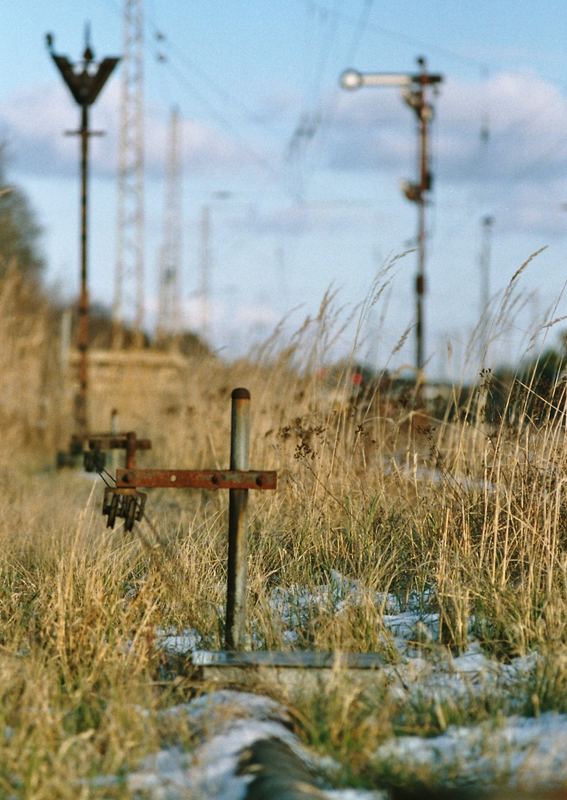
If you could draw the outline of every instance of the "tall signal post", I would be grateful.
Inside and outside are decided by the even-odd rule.
[[[163,231],[159,268],[159,292],[158,315],[156,334],[158,341],[168,341],[175,346],[181,331],[181,283],[182,237],[182,173],[179,122],[179,110],[174,106],[170,119],[169,144],[167,157]]]
[[[76,131],[68,132],[68,135],[78,135],[80,139],[80,287],[78,306],[78,326],[77,343],[79,354],[79,384],[74,403],[74,416],[77,434],[84,437],[88,430],[88,364],[89,322],[88,259],[89,142],[91,136],[102,134],[89,128],[89,111],[120,59],[116,57],[105,58],[100,62],[96,62],[90,43],[89,26],[85,32],[85,48],[82,61],[74,64],[65,56],[55,54],[53,46],[54,40],[52,34],[47,34],[46,41],[49,52],[73,98],[80,108],[80,128]]]
[[[425,358],[424,333],[424,309],[426,254],[426,208],[432,185],[432,177],[429,165],[430,158],[429,147],[429,127],[433,117],[433,107],[427,96],[427,89],[436,90],[443,79],[442,75],[428,73],[425,58],[420,57],[416,60],[420,71],[416,73],[361,73],[350,68],[341,75],[340,82],[342,87],[349,90],[354,90],[365,87],[397,87],[403,89],[403,99],[416,115],[418,123],[418,176],[416,182],[404,181],[401,188],[408,200],[417,204],[418,212],[417,237],[417,271],[415,283],[416,309],[416,346],[415,365],[418,385],[422,383]]]
[[[490,299],[490,272],[491,250],[492,228],[494,221],[493,216],[487,215],[482,218],[481,223],[481,243],[479,263],[480,271],[480,315],[481,337],[480,345],[481,349],[481,366],[484,367],[487,354],[488,344],[488,311]]]
[[[113,347],[120,348],[124,343],[124,324],[127,317],[131,319],[134,331],[134,344],[141,345],[144,316],[144,153],[143,86],[143,0],[124,0],[124,59],[121,90],[118,180],[118,193],[115,278],[113,312]]]

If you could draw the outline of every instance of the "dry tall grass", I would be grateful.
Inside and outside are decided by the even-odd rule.
[[[424,610],[440,612],[440,642],[458,652],[471,633],[501,659],[536,648],[549,654],[549,672],[525,694],[528,713],[566,706],[564,662],[567,604],[567,553],[565,487],[565,408],[549,404],[547,416],[536,423],[529,417],[529,385],[496,426],[474,418],[475,396],[463,421],[417,415],[377,391],[364,398],[352,398],[348,367],[331,388],[318,375],[337,324],[331,297],[327,297],[317,318],[307,321],[285,348],[277,332],[255,359],[228,365],[211,359],[188,362],[184,394],[160,416],[146,398],[159,396],[160,386],[132,387],[139,400],[137,433],[153,437],[155,449],[142,457],[145,465],[168,467],[225,467],[228,462],[230,390],[239,384],[251,389],[253,418],[252,467],[279,470],[279,492],[254,494],[251,503],[249,634],[254,647],[285,647],[282,621],[275,616],[269,599],[274,588],[315,587],[328,582],[332,569],[360,582],[362,597],[357,607],[317,609],[298,626],[298,646],[391,653],[376,592],[393,592],[403,605],[411,594],[421,596]],[[16,282],[0,287],[3,394],[1,411],[3,448],[0,502],[0,796],[55,797],[128,796],[124,786],[96,788],[90,777],[124,772],[165,735],[158,710],[190,692],[185,683],[164,678],[154,644],[158,629],[196,628],[208,647],[221,647],[226,561],[226,494],[153,491],[147,509],[155,531],[144,523],[138,532],[107,531],[99,511],[101,488],[78,475],[37,470],[37,458],[29,459],[30,444],[47,454],[61,427],[52,330],[47,310],[15,317]],[[313,698],[312,718],[320,721],[305,736],[351,763],[350,774],[365,777],[364,761],[373,745],[395,728],[400,710],[383,704],[383,690],[378,685],[374,702],[340,692],[319,708]],[[439,730],[439,711],[427,706],[405,715],[405,730]],[[190,743],[191,730],[174,732]],[[445,718],[454,719],[458,711],[445,709]],[[471,719],[488,710],[467,710]]]

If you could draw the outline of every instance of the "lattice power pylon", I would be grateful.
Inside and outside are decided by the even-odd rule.
[[[159,263],[159,292],[158,315],[156,329],[156,337],[159,342],[167,341],[173,344],[177,343],[181,330],[181,272],[182,250],[182,171],[180,129],[180,119],[178,109],[173,107],[170,118],[169,143],[167,155],[163,229]]]
[[[144,130],[143,95],[143,0],[124,0],[124,45],[121,96],[118,176],[117,245],[113,310],[113,347],[124,346],[124,330],[126,322],[133,326],[135,344],[141,344],[144,318]]]

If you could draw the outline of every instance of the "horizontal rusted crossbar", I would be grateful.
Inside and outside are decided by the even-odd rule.
[[[103,437],[126,437],[126,433],[118,432],[119,433],[114,433],[107,431],[101,432],[87,432],[83,434],[72,434],[71,439],[72,442],[80,442],[82,443],[87,442],[92,439],[97,439]]]
[[[123,488],[133,487],[158,488],[230,489],[273,490],[277,489],[277,472],[273,471],[211,470],[170,470],[148,469],[116,469],[116,488]]]
[[[116,449],[126,449],[128,440],[126,435],[120,434],[109,435],[108,433],[101,435],[94,435],[89,438],[88,443],[91,449],[111,450]],[[135,439],[135,445],[137,450],[148,450],[152,448],[151,440],[147,439]]]

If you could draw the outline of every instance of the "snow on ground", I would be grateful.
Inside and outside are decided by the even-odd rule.
[[[239,774],[239,763],[244,750],[256,742],[268,739],[276,739],[284,743],[305,763],[313,768],[315,764],[288,727],[289,716],[284,707],[269,698],[250,693],[227,690],[221,690],[197,698],[189,703],[175,706],[162,713],[166,716],[186,717],[192,731],[200,743],[190,753],[175,745],[165,748],[145,758],[136,771],[128,774],[124,780],[131,793],[141,792],[152,800],[181,800],[209,798],[216,800],[245,800],[248,787],[257,773]],[[348,790],[322,793],[331,800],[385,800],[383,793]]]
[[[537,718],[509,717],[498,727],[493,720],[473,726],[450,726],[443,735],[429,738],[410,736],[392,738],[377,749],[374,758],[375,762],[387,762],[389,770],[416,775],[426,766],[429,775],[444,783],[450,782],[460,785],[472,784],[489,786],[501,782],[526,790],[563,785],[567,780],[567,716],[546,712]]]
[[[344,576],[336,570],[331,570],[329,583],[313,588],[295,586],[287,588],[276,587],[272,592],[271,601],[272,612],[279,617],[283,625],[293,630],[298,627],[304,627],[312,613],[316,610],[322,608],[327,609],[332,608],[338,613],[348,606],[358,606],[368,594],[361,582]],[[378,606],[383,608],[385,614],[400,614],[401,608],[398,599],[392,594],[381,594],[377,593],[374,600]]]
[[[431,610],[433,592],[427,591],[420,595],[413,594],[405,601],[403,609],[399,599],[392,593],[375,593],[371,599],[375,606],[382,611],[382,623],[398,658],[398,662],[384,668],[384,672],[391,678],[394,690],[405,696],[404,692],[411,691],[412,696],[435,693],[438,699],[467,697],[491,690],[503,691],[528,679],[537,665],[538,657],[536,653],[513,659],[507,665],[490,659],[474,639],[470,640],[466,651],[461,656],[452,656],[447,650],[426,646],[437,642],[439,633],[439,615]],[[339,616],[345,608],[368,601],[369,594],[359,582],[332,570],[329,583],[310,590],[304,587],[276,588],[272,594],[272,612],[282,625],[284,639],[292,643],[320,609],[331,610]]]
[[[198,632],[194,629],[186,629],[180,632],[175,629],[166,629],[158,628],[155,633],[156,638],[155,643],[156,647],[168,655],[183,655],[195,651],[201,643],[202,638]]]
[[[430,592],[426,591],[422,595],[412,594],[404,603],[403,609],[400,601],[397,596],[391,593],[371,593],[357,580],[346,577],[337,571],[331,570],[329,583],[313,588],[297,586],[273,589],[271,599],[271,609],[275,620],[280,623],[284,640],[293,643],[320,611],[330,611],[338,615],[348,608],[371,601],[377,609],[381,609],[384,628],[391,640],[399,651],[406,652],[410,642],[421,641],[436,641],[438,633],[438,614],[425,611],[431,599]]]
[[[410,597],[403,607],[393,594],[376,594],[372,601],[383,611],[383,625],[398,653],[397,662],[383,667],[393,695],[408,704],[452,701],[460,706],[485,697],[501,697],[503,712],[489,721],[467,726],[449,726],[442,735],[431,737],[395,736],[378,746],[373,760],[378,768],[386,762],[389,772],[419,777],[420,771],[449,784],[477,783],[488,785],[503,781],[512,786],[551,786],[567,781],[567,715],[545,713],[535,719],[518,716],[524,692],[541,659],[534,653],[504,664],[491,659],[473,639],[462,656],[453,656],[443,649],[431,647],[419,648],[416,643],[434,643],[438,635],[438,615],[430,610],[431,596],[426,595]],[[191,754],[175,747],[164,749],[144,761],[138,770],[127,777],[128,786],[134,791],[143,790],[155,800],[205,796],[222,800],[245,800],[246,788],[253,778],[236,773],[241,752],[257,740],[275,737],[290,746],[303,760],[309,758],[287,726],[285,708],[266,697],[242,692],[218,691],[168,710],[168,714],[185,714],[201,740]],[[328,583],[310,590],[304,587],[276,588],[272,595],[272,612],[286,642],[294,644],[319,608],[339,614],[347,607],[368,601],[368,593],[358,582],[333,571]],[[173,656],[196,651],[202,641],[198,632],[190,629],[179,633],[174,630],[157,631],[156,645]],[[382,792],[327,791],[327,797],[337,800],[383,800]]]
[[[127,776],[128,788],[132,791],[144,790],[155,800],[192,797],[207,797],[222,800],[238,800],[245,797],[247,785],[253,780],[251,775],[237,775],[237,768],[241,752],[259,739],[279,738],[291,746],[300,744],[285,726],[285,710],[269,699],[246,693],[220,691],[199,698],[191,703],[171,708],[165,713],[186,716],[204,741],[190,755],[176,748],[168,748],[145,759],[138,771]]]

